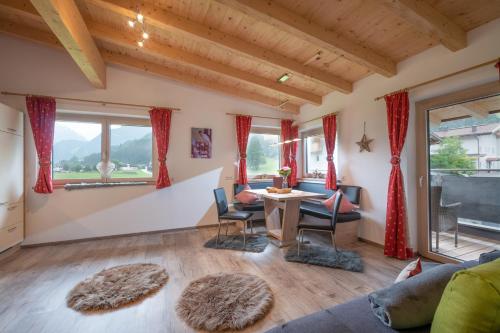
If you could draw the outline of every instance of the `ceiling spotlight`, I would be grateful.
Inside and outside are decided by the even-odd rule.
[[[135,26],[135,22],[131,20],[128,20],[128,23],[129,27],[133,28]]]
[[[140,40],[142,41],[138,41],[137,43],[139,47],[143,47],[144,45],[144,41]]]
[[[142,36],[144,39],[148,39],[149,38],[149,34],[147,32],[143,32],[142,35]]]
[[[138,13],[137,16],[137,21],[141,23],[143,23],[144,17],[142,14]]]
[[[280,77],[277,80],[278,83],[283,83],[287,81],[291,77],[290,74],[286,73],[284,74]]]

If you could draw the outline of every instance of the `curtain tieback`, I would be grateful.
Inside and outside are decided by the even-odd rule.
[[[400,157],[396,155],[393,155],[391,158],[390,163],[394,166],[396,166],[400,164]]]
[[[159,163],[161,164],[163,164],[161,163],[166,164],[166,158],[164,159],[158,159]]]
[[[327,161],[329,162],[333,162],[333,156],[332,155],[328,155],[327,157]]]
[[[39,166],[42,167],[50,167],[51,163],[50,161],[39,161]]]
[[[240,159],[246,159],[247,155],[248,154],[240,154]]]

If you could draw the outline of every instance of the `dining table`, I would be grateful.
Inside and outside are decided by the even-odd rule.
[[[264,201],[264,210],[266,226],[268,235],[272,237],[270,242],[280,247],[285,247],[296,243],[297,230],[300,216],[300,204],[302,200],[314,198],[324,197],[324,194],[294,190],[289,193],[270,193],[265,189],[251,189],[245,191],[255,194]],[[279,213],[281,209],[282,214]]]

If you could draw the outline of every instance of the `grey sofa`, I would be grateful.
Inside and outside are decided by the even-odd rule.
[[[302,333],[306,332],[323,333],[389,333],[400,332],[417,333],[430,332],[430,325],[411,329],[401,330],[395,330],[383,324],[373,313],[367,295],[342,304],[297,319],[273,328],[265,333]],[[478,261],[469,261],[459,264],[465,268],[473,267],[478,264]],[[426,267],[424,265],[424,271],[436,265],[431,263]]]

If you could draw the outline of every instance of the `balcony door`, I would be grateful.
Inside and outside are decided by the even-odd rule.
[[[419,194],[419,251],[425,256],[442,261],[464,261],[477,259],[481,253],[500,248],[500,85],[496,82],[488,84],[417,103],[417,154]]]

